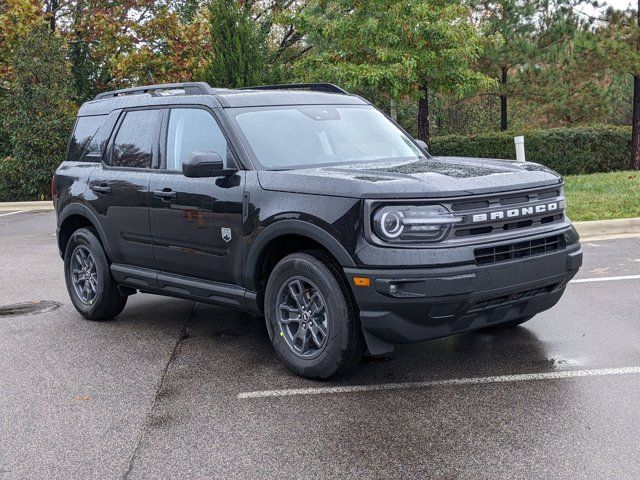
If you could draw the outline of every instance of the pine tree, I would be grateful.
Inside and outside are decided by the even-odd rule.
[[[210,19],[211,50],[210,59],[204,73],[205,78],[212,86],[234,88],[261,84],[265,75],[267,48],[266,42],[267,34],[262,26],[251,18],[251,2],[239,0],[211,0],[209,5]]]
[[[491,93],[500,98],[500,130],[505,132],[508,128],[508,97],[514,93],[514,88],[510,83],[510,76],[525,64],[532,48],[535,25],[533,21],[539,7],[539,1],[521,0],[472,0],[471,4],[483,35],[484,43],[483,53],[479,62],[481,70],[496,81],[499,88]]]
[[[633,78],[633,106],[632,129],[632,136],[631,169],[640,170],[640,72],[634,71]],[[640,29],[640,0],[638,0],[636,15],[638,28]],[[636,45],[635,45],[637,54],[640,55],[640,35],[637,36]]]

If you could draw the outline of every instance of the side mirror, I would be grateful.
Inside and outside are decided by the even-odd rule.
[[[429,151],[429,149],[427,143],[419,139],[415,139],[416,144],[423,150],[428,153]]]
[[[225,169],[223,160],[219,154],[215,152],[194,152],[185,159],[182,164],[182,171],[184,176],[192,178],[215,177],[220,177],[234,174],[238,170],[234,169]]]

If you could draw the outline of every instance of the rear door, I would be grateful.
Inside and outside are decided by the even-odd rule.
[[[103,162],[92,172],[87,193],[87,198],[98,216],[110,244],[113,263],[130,265],[149,268],[154,268],[154,262],[149,220],[149,182],[151,169],[158,166],[159,138],[162,110],[157,109],[123,110],[103,158]]]
[[[228,177],[212,178],[188,178],[182,175],[182,160],[194,153],[217,152],[225,161],[225,167],[235,166],[235,161],[227,141],[212,112],[205,108],[193,107],[177,107],[166,110],[161,143],[163,151],[161,169],[152,173],[150,183],[150,220],[157,268],[163,272],[229,284],[240,284],[242,272],[242,241],[241,230],[244,181],[244,170]]]

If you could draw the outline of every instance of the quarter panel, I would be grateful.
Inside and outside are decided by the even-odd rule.
[[[85,191],[91,174],[96,167],[96,163],[78,162],[68,162],[64,161],[58,168],[55,174],[54,182],[57,198],[55,207],[60,223],[60,215],[62,211],[69,203],[76,202],[84,203],[85,199]]]

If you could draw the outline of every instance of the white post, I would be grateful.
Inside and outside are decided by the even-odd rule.
[[[514,140],[516,152],[516,160],[520,162],[526,162],[525,153],[524,136],[517,136],[513,138],[515,139]]]
[[[397,116],[396,103],[394,99],[390,100],[390,117],[395,121],[397,121]]]

